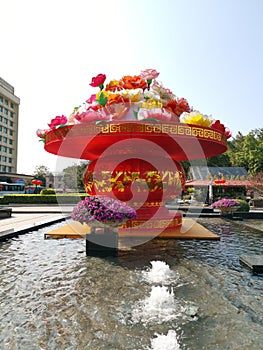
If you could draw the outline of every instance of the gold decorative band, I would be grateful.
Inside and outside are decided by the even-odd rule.
[[[150,135],[148,134],[156,135],[167,134],[173,136],[175,135],[191,137],[189,136],[211,140],[220,141],[226,141],[224,134],[210,128],[194,125],[175,123],[157,123],[135,122],[109,123],[102,123],[98,124],[79,124],[62,127],[47,133],[46,138],[46,142],[50,142],[56,140],[61,140],[67,136],[70,137],[78,137],[87,135],[94,136],[101,134],[105,135],[110,134],[127,134],[131,133],[136,134],[141,134]]]

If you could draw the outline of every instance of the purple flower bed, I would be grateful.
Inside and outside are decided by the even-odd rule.
[[[105,223],[110,221],[120,223],[120,224],[129,219],[132,219],[136,217],[136,211],[123,202],[108,197],[100,196],[90,196],[82,200],[77,205],[73,210],[71,214],[71,218],[76,221],[87,224],[95,220]]]
[[[239,204],[236,200],[227,198],[223,198],[219,200],[213,203],[212,203],[211,207],[214,208],[229,208],[239,206]]]

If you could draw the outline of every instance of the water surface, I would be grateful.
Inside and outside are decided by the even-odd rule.
[[[257,350],[262,347],[263,305],[262,301],[263,279],[261,275],[254,275],[239,262],[240,255],[262,255],[262,243],[263,233],[224,221],[220,218],[198,220],[204,225],[221,236],[221,241],[199,241],[155,240],[121,253],[115,258],[85,257],[85,241],[65,239],[61,240],[44,239],[44,233],[57,227],[62,224],[56,225],[0,243],[0,350],[31,350],[35,349],[52,350],[82,350],[86,349],[99,350],[176,350],[181,349],[228,350]]]

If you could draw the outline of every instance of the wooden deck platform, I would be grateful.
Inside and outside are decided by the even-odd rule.
[[[146,237],[148,236],[153,238],[168,239],[179,239],[186,240],[190,239],[209,240],[220,240],[220,236],[217,235],[211,232],[207,229],[193,220],[194,219],[184,218],[181,229],[165,231],[155,237],[152,237],[152,233],[148,233],[140,231],[136,233],[127,233],[126,230],[119,230],[119,237]],[[90,230],[89,226],[84,224],[83,225],[78,222],[74,222],[67,224],[52,231],[48,232],[44,234],[44,238],[63,239],[61,238],[80,239],[85,239],[87,234],[89,234]]]

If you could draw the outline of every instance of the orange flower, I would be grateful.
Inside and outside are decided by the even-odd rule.
[[[109,94],[108,98],[107,105],[117,104],[126,102],[130,102],[129,98],[121,96],[122,95],[116,94]]]
[[[108,91],[117,91],[121,90],[121,88],[119,84],[119,81],[117,80],[112,80],[108,85],[107,83],[105,90]]]
[[[147,87],[147,83],[139,76],[124,76],[121,80],[120,82],[120,86],[124,89],[135,89],[140,88],[144,89]]]

